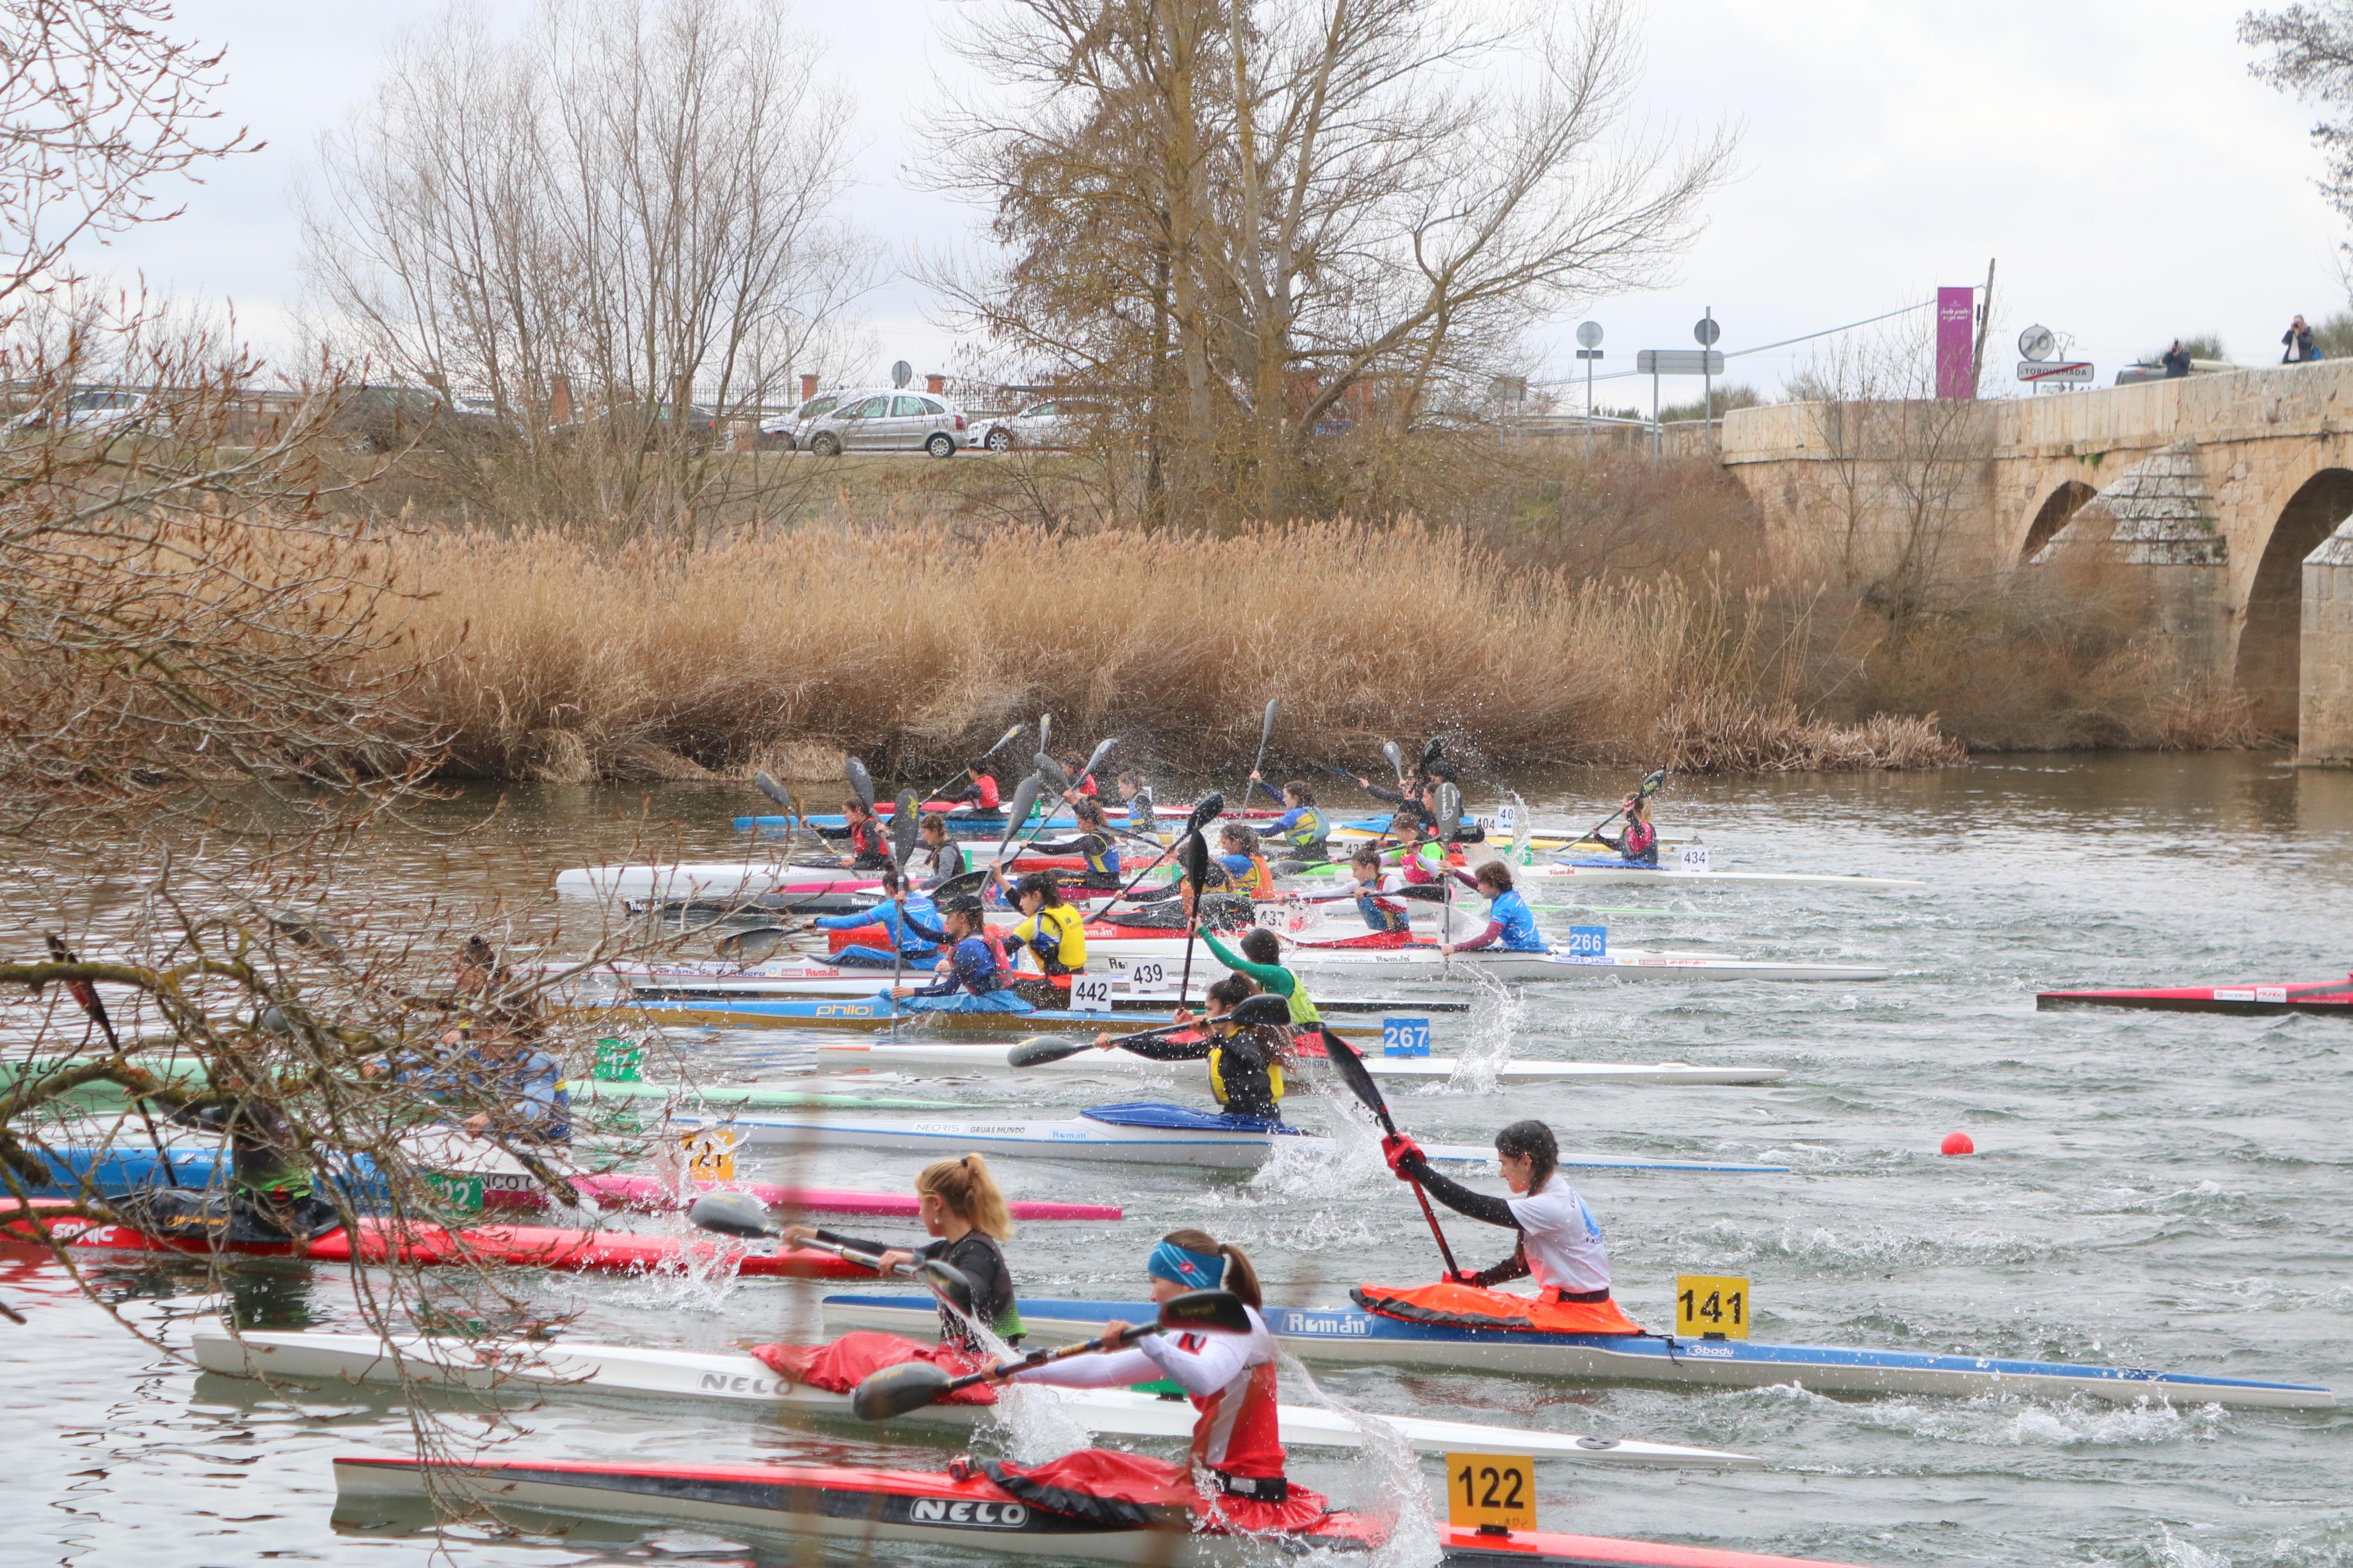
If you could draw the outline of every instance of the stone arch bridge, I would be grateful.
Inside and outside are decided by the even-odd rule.
[[[2305,761],[2353,763],[2353,359],[1973,404],[1784,405],[1733,411],[1724,417],[1721,460],[1761,504],[1774,555],[1785,565],[1867,580],[1930,556],[1941,574],[2007,574],[2035,569],[2073,541],[2108,542],[2121,559],[2158,574],[2158,596],[2186,666],[2247,693],[2266,730],[2296,733]]]

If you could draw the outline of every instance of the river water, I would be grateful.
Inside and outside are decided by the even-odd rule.
[[[1649,1327],[1667,1323],[1678,1272],[1750,1276],[1758,1339],[2123,1363],[2353,1387],[2353,1126],[2347,1020],[2035,1011],[2033,992],[2052,986],[2326,978],[2353,964],[2353,777],[2232,756],[2010,757],[1928,775],[1679,781],[1659,815],[1669,836],[1698,829],[1723,868],[1843,869],[1925,879],[1924,891],[1594,889],[1614,944],[1882,961],[1899,977],[1864,986],[1656,982],[1543,987],[1437,1024],[1437,1049],[1588,1059],[1767,1062],[1791,1071],[1771,1089],[1516,1088],[1507,1095],[1392,1091],[1398,1120],[1426,1141],[1484,1141],[1505,1120],[1543,1115],[1570,1150],[1788,1163],[1788,1176],[1586,1173],[1577,1182],[1607,1229],[1621,1302]],[[1711,1475],[1546,1465],[1538,1492],[1544,1526],[1883,1564],[2161,1564],[2168,1568],[2353,1563],[2353,1413],[2249,1411],[2040,1398],[1827,1398],[1794,1388],[1712,1393],[1366,1369],[1323,1373],[1324,1390],[1360,1407],[1705,1445],[1764,1456],[1761,1471]],[[780,1546],[581,1523],[565,1535],[338,1533],[329,1459],[339,1452],[411,1452],[409,1417],[386,1397],[324,1394],[288,1406],[242,1382],[196,1375],[78,1296],[57,1266],[15,1248],[0,1258],[0,1296],[31,1319],[0,1330],[0,1563],[419,1563],[437,1541],[464,1565],[806,1560]],[[1253,1253],[1276,1302],[1339,1303],[1352,1281],[1430,1279],[1436,1262],[1417,1211],[1361,1133],[1339,1162],[1280,1164],[1255,1176],[1174,1168],[1001,1163],[1010,1194],[1123,1203],[1124,1223],[1025,1226],[1010,1255],[1027,1293],[1133,1296],[1150,1242],[1172,1226],[1200,1226]],[[389,838],[371,863],[385,889],[531,898],[558,868],[605,857],[666,817],[689,852],[725,852],[746,791],[683,786],[662,792],[525,791],[459,855],[426,839]],[[937,1462],[949,1449],[750,1417],[570,1399],[512,1411],[517,1455]],[[814,1331],[818,1284],[558,1279],[534,1287],[550,1309],[580,1312],[575,1337],[712,1349]],[[211,1312],[200,1272],[101,1264],[89,1277],[121,1319],[170,1339]],[[351,1321],[348,1280],[276,1265],[237,1284],[236,1310],[259,1327]],[[911,1090],[984,1106],[1069,1107],[1138,1093],[1136,1079],[1018,1081],[1005,1075]],[[679,1037],[708,1077],[777,1075],[807,1043],[772,1031]],[[1522,786],[1542,819],[1599,816],[1620,780],[1583,774]],[[1306,1458],[1293,1474],[1345,1500],[1376,1502],[1397,1483],[1375,1462]],[[766,1175],[881,1187],[903,1184],[917,1158],[874,1153]],[[1501,1257],[1500,1233],[1454,1223],[1465,1263]],[[1952,1130],[1976,1140],[1974,1158],[1938,1156]],[[1300,1102],[1298,1121],[1331,1122],[1329,1106]]]

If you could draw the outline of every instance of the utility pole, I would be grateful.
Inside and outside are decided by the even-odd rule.
[[[1990,309],[1993,291],[1996,258],[1989,258],[1987,279],[1978,307],[1978,330],[1973,352],[1971,396],[1974,400],[1979,394],[1986,343],[1990,320]]]

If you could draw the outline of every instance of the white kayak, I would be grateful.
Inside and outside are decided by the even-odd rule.
[[[1596,884],[1628,883],[1664,883],[1685,889],[1709,887],[1813,887],[1871,890],[1889,890],[1926,887],[1925,880],[1840,874],[1758,871],[1726,871],[1664,865],[1656,868],[1619,864],[1584,864],[1553,862],[1514,867],[1514,879],[1555,885],[1566,879]]]
[[[1676,1062],[1648,1064],[1511,1059],[1493,1069],[1497,1082],[1560,1081],[1697,1086],[1767,1084],[1784,1079],[1787,1069],[1767,1067],[1698,1066]],[[954,1042],[888,1043],[823,1042],[817,1048],[818,1068],[828,1073],[869,1067],[899,1071],[940,1070],[965,1073],[1011,1069],[1006,1046]],[[1198,1073],[1198,1063],[1156,1061],[1125,1050],[1090,1051],[1018,1070],[1026,1071]],[[1440,1079],[1451,1078],[1461,1065],[1455,1057],[1388,1056],[1368,1050],[1363,1059],[1376,1079]],[[1286,1072],[1316,1073],[1318,1062],[1304,1056],[1286,1065]]]
[[[831,1110],[673,1116],[673,1128],[728,1128],[744,1145],[794,1150],[902,1151],[1075,1161],[1187,1164],[1219,1169],[1254,1169],[1282,1147],[1325,1156],[1337,1152],[1335,1141],[1285,1124],[1223,1116],[1156,1101],[1096,1107],[1068,1119],[946,1120],[879,1117]],[[1783,1166],[1630,1158],[1564,1156],[1558,1162],[1564,1168],[1733,1173],[1781,1173]],[[1490,1167],[1495,1158],[1492,1147],[1429,1143],[1424,1153],[1434,1163]]]
[[[1320,977],[1340,975],[1366,983],[1424,982],[1484,977],[1501,981],[1585,981],[1609,979],[1755,980],[1847,983],[1884,980],[1894,973],[1884,965],[1824,962],[1751,960],[1694,952],[1620,948],[1591,955],[1553,951],[1535,952],[1482,950],[1445,957],[1433,946],[1350,947],[1295,940],[1284,945],[1282,962],[1294,970]],[[1099,961],[1115,975],[1137,964],[1165,964],[1182,961],[1185,942],[1157,938],[1089,938],[1090,966]],[[1219,969],[1204,949],[1195,950],[1195,968]],[[1461,930],[1466,937],[1479,928],[1466,921]]]
[[[420,1384],[448,1389],[560,1391],[628,1399],[692,1402],[701,1405],[785,1410],[849,1420],[849,1395],[793,1384],[752,1355],[565,1342],[543,1343],[406,1337],[387,1342],[372,1334],[248,1331],[240,1338],[221,1330],[199,1330],[191,1338],[191,1352],[204,1371],[227,1375],[344,1384]],[[1747,1469],[1762,1462],[1749,1456],[1698,1447],[1383,1415],[1375,1416],[1420,1452],[1480,1451],[1635,1466]],[[1189,1404],[1129,1389],[1039,1388],[1023,1390],[1050,1400],[1056,1412],[1097,1436],[1183,1439],[1189,1436],[1196,1415]],[[1283,1405],[1279,1409],[1282,1441],[1290,1446],[1357,1449],[1366,1440],[1361,1422],[1346,1414],[1320,1407]],[[952,1405],[925,1407],[900,1419],[966,1430],[993,1417],[997,1405]]]
[[[613,963],[570,977],[571,997],[584,1005],[601,995],[664,1000],[720,1000],[742,997],[868,997],[892,983],[892,972],[887,968],[834,965],[815,955],[801,955],[745,966],[720,961]],[[1200,986],[1180,993],[1176,967],[1145,963],[1091,976],[1108,990],[1090,1000],[1090,1005],[1121,1011],[1167,1011],[1186,1003],[1198,1005]],[[1459,1012],[1469,1004],[1338,995],[1317,997],[1320,1007],[1334,1013]],[[932,963],[912,962],[901,978],[907,984],[928,984],[933,977]],[[1211,964],[1203,978],[1213,978],[1217,970]]]

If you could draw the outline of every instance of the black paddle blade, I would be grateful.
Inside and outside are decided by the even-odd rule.
[[[1116,742],[1116,737],[1106,737],[1094,749],[1088,759],[1079,782],[1082,783],[1085,778],[1092,775],[1102,764]]]
[[[766,1238],[781,1235],[781,1228],[771,1219],[765,1205],[750,1194],[738,1192],[712,1192],[697,1197],[688,1210],[689,1222],[697,1227],[726,1235],[749,1238]]]
[[[1361,1058],[1352,1046],[1327,1029],[1322,1033],[1328,1061],[1348,1089],[1375,1116],[1388,1131],[1395,1132],[1384,1099]]]
[[[1067,1058],[1092,1047],[1092,1041],[1084,1037],[1065,1035],[1057,1037],[1031,1037],[1018,1042],[1008,1050],[1008,1062],[1010,1068],[1021,1068],[1048,1064]]]
[[[1024,778],[1016,787],[1007,809],[1008,816],[1007,831],[1000,842],[1000,854],[1026,821],[1040,793],[1042,784],[1035,773]]]
[[[794,807],[790,794],[771,775],[764,770],[755,773],[754,782],[763,794],[774,803],[791,812]]]
[[[1197,899],[1206,887],[1209,858],[1208,846],[1200,832],[1197,829],[1187,836],[1179,848],[1179,858],[1185,877],[1194,887]]]
[[[1287,998],[1268,992],[1248,997],[1234,1007],[1230,1016],[1241,1026],[1287,1026],[1291,1023],[1290,1005]]]
[[[1185,831],[1197,834],[1222,814],[1225,804],[1221,794],[1213,792],[1200,799],[1188,816]]]
[[[1662,769],[1653,772],[1643,779],[1638,790],[1638,797],[1646,799],[1655,795],[1662,787],[1667,776],[1667,770]]]
[[[915,796],[912,791],[904,791],[894,801],[894,813],[891,826],[891,835],[895,859],[902,868],[915,851],[918,838],[918,817]]]
[[[976,892],[985,882],[988,873],[985,868],[965,872],[940,883],[932,889],[932,897],[937,900]]]
[[[866,1421],[883,1421],[932,1405],[948,1391],[953,1380],[945,1371],[929,1362],[913,1361],[885,1368],[866,1377],[851,1393],[850,1408],[855,1415]]]
[[[1428,741],[1420,755],[1418,764],[1419,770],[1426,776],[1432,765],[1439,758],[1443,749],[1442,741],[1439,736],[1433,735]]]
[[[729,935],[715,942],[713,951],[722,958],[747,966],[764,963],[776,952],[789,933],[781,927],[762,927]]]
[[[984,762],[1020,735],[1026,728],[1026,724],[1017,723],[1012,726],[985,752],[979,760]]]
[[[1037,775],[1058,795],[1072,788],[1072,782],[1067,773],[1058,761],[1041,751],[1033,759]]]
[[[1229,1333],[1250,1333],[1253,1330],[1245,1306],[1238,1295],[1227,1290],[1197,1290],[1175,1296],[1161,1305],[1158,1321],[1163,1329],[1182,1329]]]
[[[960,1314],[971,1315],[976,1298],[974,1283],[962,1270],[936,1259],[922,1259],[913,1264],[913,1273]]]
[[[871,810],[874,805],[877,796],[871,774],[861,761],[855,757],[848,757],[845,761],[845,776],[853,794]]]
[[[1458,828],[1461,813],[1461,798],[1460,789],[1451,782],[1441,784],[1437,793],[1436,805],[1439,829],[1441,837],[1451,839]]]

